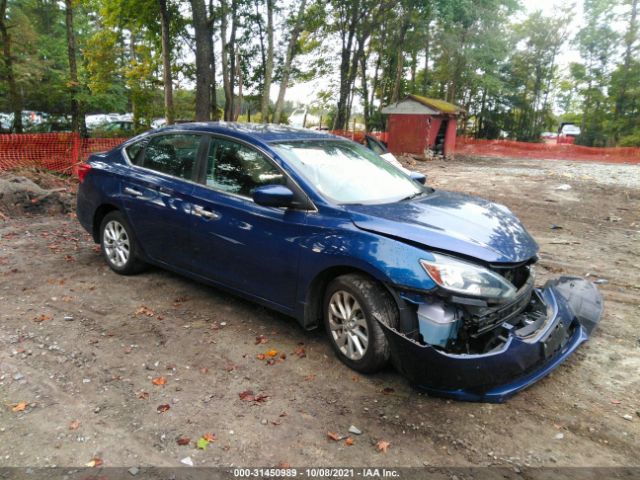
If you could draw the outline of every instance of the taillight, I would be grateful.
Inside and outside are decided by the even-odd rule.
[[[90,164],[86,163],[84,163],[79,165],[78,166],[77,174],[80,182],[81,184],[84,180],[86,176],[92,168]]]

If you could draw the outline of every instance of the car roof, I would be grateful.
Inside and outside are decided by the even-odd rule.
[[[175,130],[191,130],[230,135],[235,137],[254,138],[266,143],[280,141],[336,139],[341,138],[330,134],[304,129],[290,127],[285,125],[269,124],[245,123],[219,122],[192,122],[190,123],[182,123],[164,127],[154,130],[154,133],[165,132],[169,132]]]

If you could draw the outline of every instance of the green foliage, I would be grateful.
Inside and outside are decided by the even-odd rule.
[[[640,65],[637,18],[632,13],[639,0],[584,0],[583,18],[575,20],[573,4],[546,15],[536,10],[524,17],[523,3],[516,0],[306,0],[288,78],[288,85],[322,79],[324,91],[310,101],[310,111],[323,118],[322,124],[332,126],[336,118],[352,120],[364,105],[367,128],[384,129],[385,119],[379,110],[393,99],[415,94],[441,99],[460,105],[465,111],[459,124],[465,133],[485,138],[508,138],[537,142],[542,131],[555,131],[562,120],[579,124],[583,132],[576,142],[593,146],[640,145]],[[158,0],[76,0],[74,10],[79,76],[78,97],[87,113],[132,111],[139,128],[164,115],[160,15]],[[7,22],[13,35],[12,53],[15,77],[24,108],[61,115],[70,113],[70,86],[64,3],[50,0],[9,0]],[[206,3],[214,40],[218,105],[224,101],[221,78],[221,43],[230,42],[231,10],[235,9],[235,53],[239,71],[232,72],[241,120],[258,121],[265,71],[263,58],[266,22],[266,0],[230,0],[223,11],[220,0]],[[189,1],[167,0],[176,120],[191,120],[194,116],[196,74],[193,59],[194,39]],[[277,85],[282,80],[287,49],[301,0],[275,3],[275,44],[273,82]],[[577,49],[581,58],[565,68],[558,67],[568,48]],[[6,82],[0,80],[0,111],[10,111]],[[227,38],[220,39],[222,15],[227,19]],[[297,106],[285,101],[284,118]],[[581,27],[571,39],[569,23]],[[336,103],[342,98],[339,116]]]

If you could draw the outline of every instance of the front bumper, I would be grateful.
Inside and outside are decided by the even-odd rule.
[[[547,308],[547,317],[541,329],[525,337],[520,336],[513,328],[509,331],[506,342],[497,350],[482,354],[450,354],[429,345],[420,344],[381,323],[391,348],[391,354],[398,369],[418,388],[430,394],[468,401],[501,402],[547,375],[575,351],[589,336],[601,318],[603,307],[602,297],[595,286],[582,278],[562,277],[546,283],[537,293]]]

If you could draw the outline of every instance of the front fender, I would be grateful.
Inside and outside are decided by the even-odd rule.
[[[304,317],[304,312],[309,301],[308,295],[315,282],[327,271],[340,268],[359,270],[368,274],[380,282],[398,289],[425,291],[431,291],[437,286],[420,265],[419,261],[429,255],[423,250],[396,240],[358,229],[349,219],[345,218],[330,225],[321,225],[318,219],[311,219],[316,223],[309,226],[306,235],[297,242],[301,251],[296,312],[296,317],[301,321]]]

